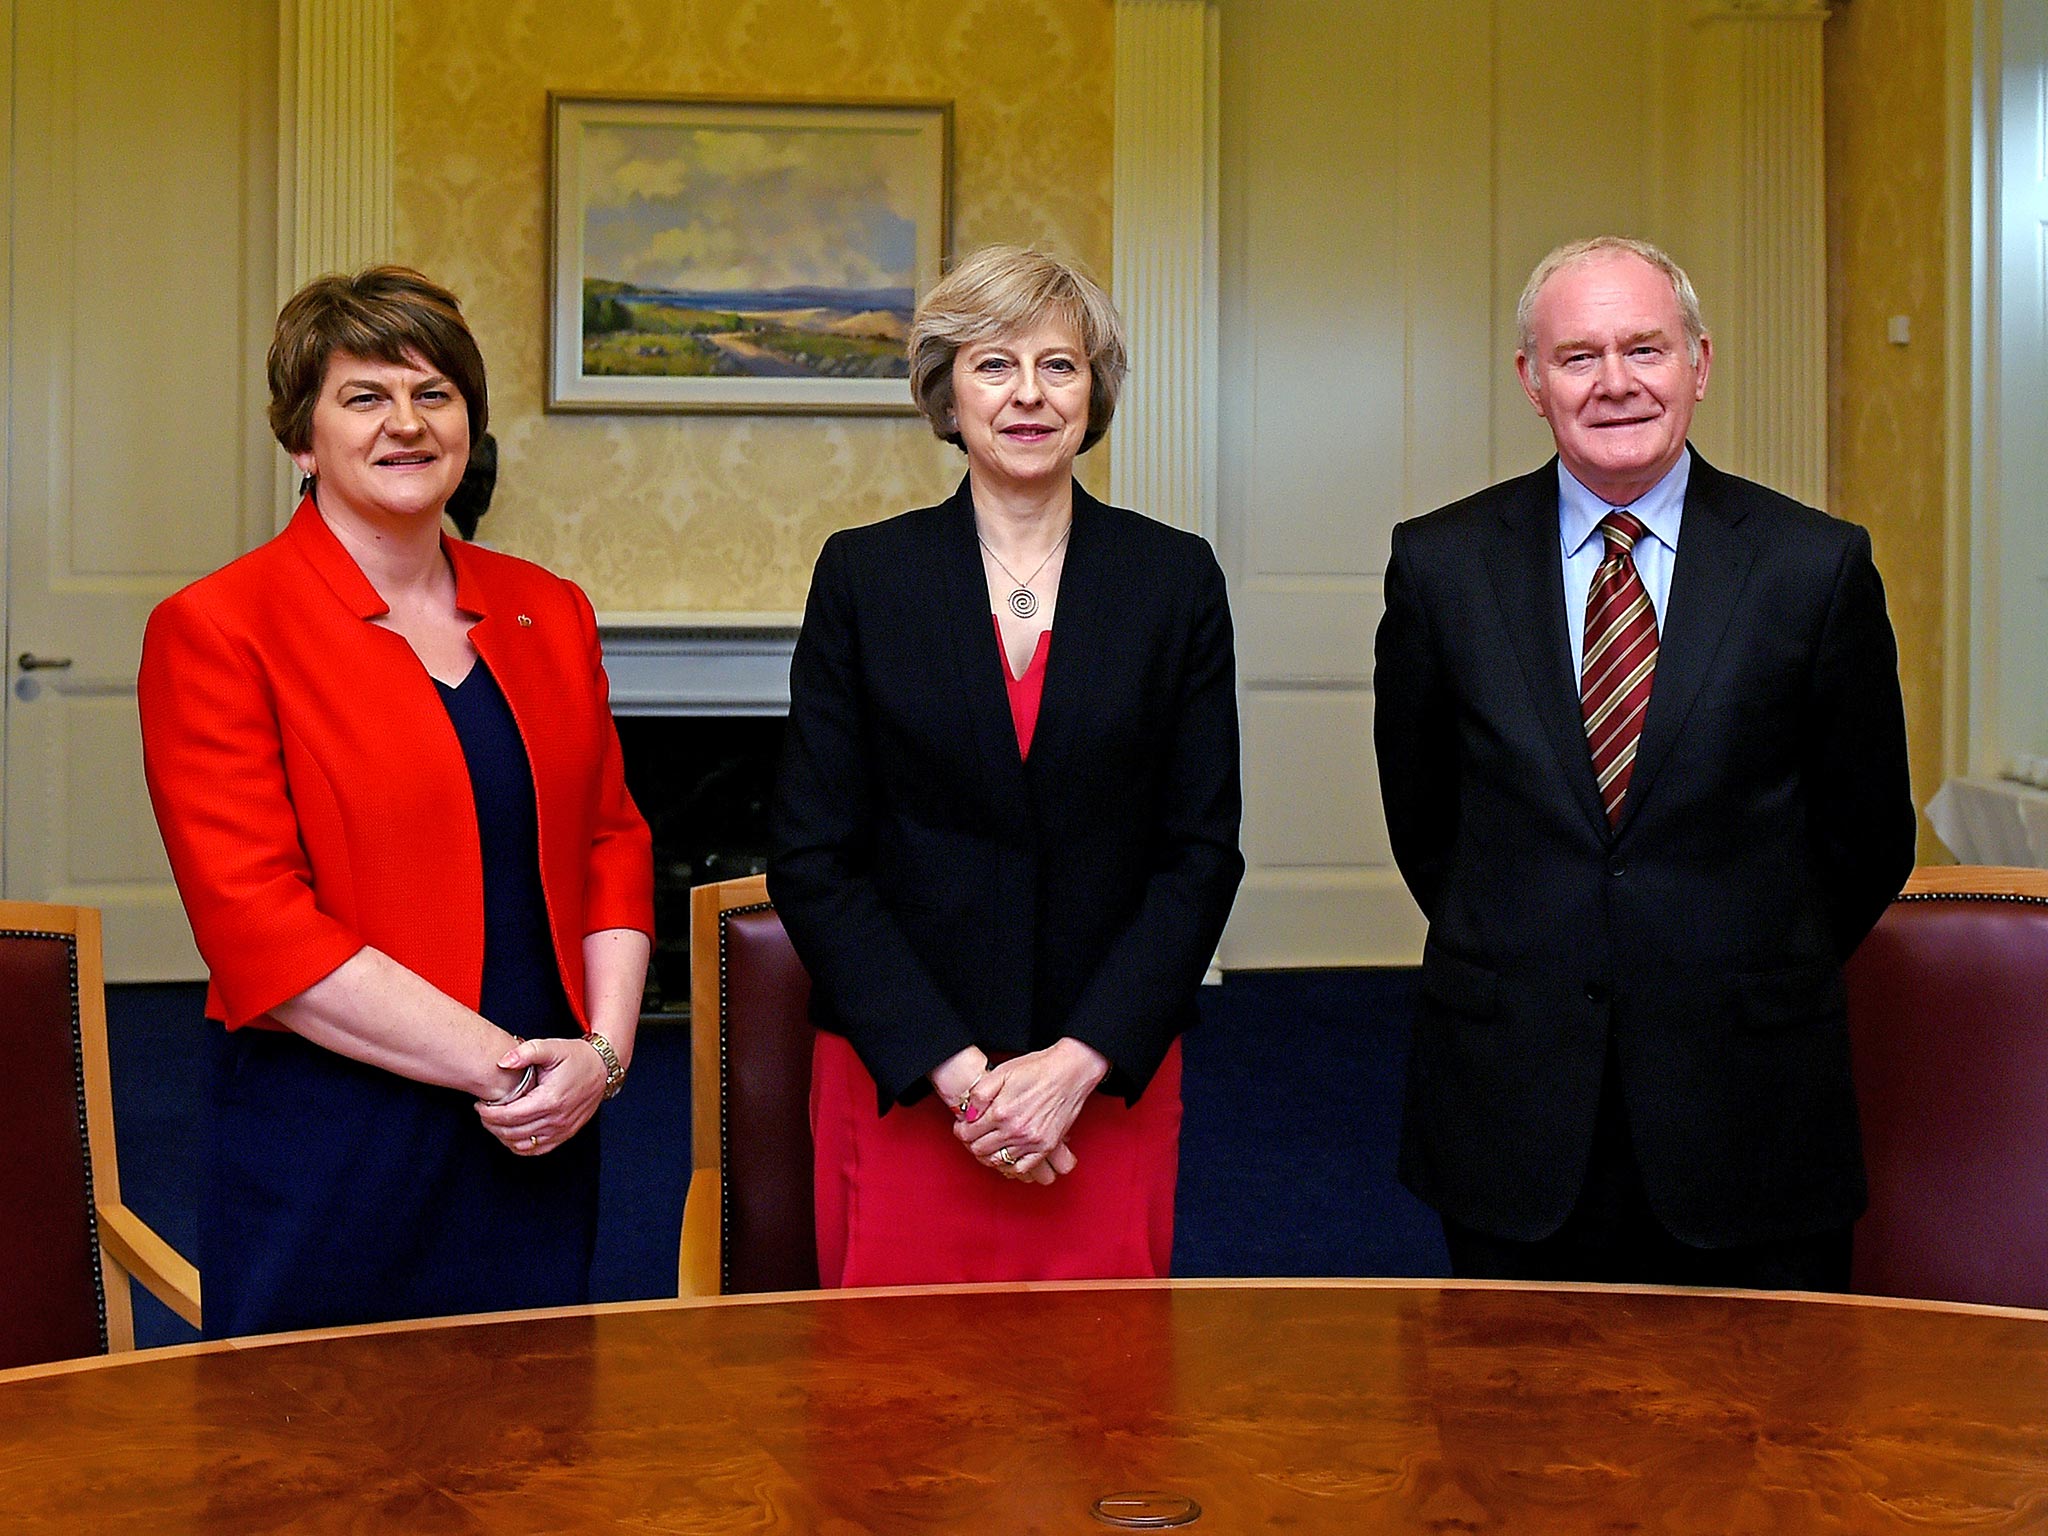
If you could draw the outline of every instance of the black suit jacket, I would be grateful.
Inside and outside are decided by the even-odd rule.
[[[1895,645],[1866,533],[1693,457],[1651,699],[1620,824],[1609,830],[1591,769],[1564,613],[1556,463],[1395,528],[1376,652],[1376,748],[1394,857],[1429,922],[1400,1156],[1403,1181],[1453,1221],[1502,1238],[1540,1240],[1564,1223],[1583,1183],[1610,1040],[1648,1199],[1667,1230],[1695,1246],[1722,1247],[1843,1227],[1866,1201],[1840,967],[1911,871],[1915,838]]]
[[[851,1040],[889,1103],[919,1097],[928,1070],[967,1045],[1018,1053],[1073,1035],[1113,1063],[1104,1089],[1135,1100],[1195,1010],[1195,991],[1212,957],[1241,875],[1239,757],[1232,634],[1222,573],[1205,541],[1075,491],[1075,507],[1031,758],[1020,760],[966,482],[949,502],[832,536],[818,561],[791,672],[791,711],[774,806],[770,892],[813,981],[814,1022]]]

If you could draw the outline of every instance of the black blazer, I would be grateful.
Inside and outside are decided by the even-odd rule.
[[[1845,1227],[1866,1203],[1840,969],[1912,869],[1915,836],[1895,645],[1866,532],[1693,459],[1649,709],[1620,825],[1609,831],[1591,769],[1563,606],[1556,463],[1395,528],[1376,652],[1376,748],[1393,853],[1429,924],[1401,1147],[1403,1182],[1454,1221],[1499,1237],[1533,1241],[1555,1232],[1573,1207],[1585,1173],[1610,1038],[1647,1196],[1664,1226],[1684,1242],[1715,1248]]]
[[[1135,1100],[1176,1036],[1195,1021],[1195,997],[1242,875],[1238,736],[1232,633],[1222,572],[1203,539],[1092,499],[1079,485],[1030,761],[1020,760],[966,482],[948,502],[830,537],[818,560],[791,671],[791,709],[774,805],[769,891],[813,982],[813,1020],[852,1042],[888,1103],[920,1097],[928,1070],[967,1045],[1020,1053],[1072,1035],[1113,1063],[1103,1088]]]

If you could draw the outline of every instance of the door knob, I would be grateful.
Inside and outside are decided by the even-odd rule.
[[[44,657],[25,651],[18,656],[17,664],[22,671],[27,672],[45,670],[68,669],[74,664],[71,657]]]

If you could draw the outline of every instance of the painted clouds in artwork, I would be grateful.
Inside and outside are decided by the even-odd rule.
[[[915,287],[919,198],[928,196],[916,134],[808,126],[743,128],[613,124],[588,127],[583,140],[584,273],[637,287],[705,291],[817,287],[866,290]]]

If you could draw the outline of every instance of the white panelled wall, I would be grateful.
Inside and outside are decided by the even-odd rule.
[[[101,907],[109,980],[164,979],[202,975],[145,797],[134,689],[142,626],[156,600],[243,551],[270,530],[276,451],[264,423],[263,355],[275,310],[277,17],[267,0],[182,0],[173,25],[153,0],[23,0],[13,8],[9,117],[8,341],[4,753],[0,798],[6,896]]]
[[[1972,704],[1974,772],[2002,772],[2020,755],[2048,755],[2048,688],[2043,687],[2043,663],[2048,660],[2048,4],[2008,2],[2001,20],[2003,66],[1997,94],[1998,140],[1993,261],[1996,324],[1991,452],[1992,480],[1977,509],[1976,599],[1970,606],[1973,643],[1983,651]]]
[[[278,302],[307,276],[387,256],[392,231],[392,0],[183,0],[173,19],[150,0],[27,0],[6,10],[10,227],[7,253],[6,674],[0,807],[0,887],[7,896],[95,905],[104,911],[107,976],[112,981],[192,979],[202,975],[143,789],[134,687],[142,624],[154,602],[260,541],[290,513],[292,474],[268,433],[263,360]]]

